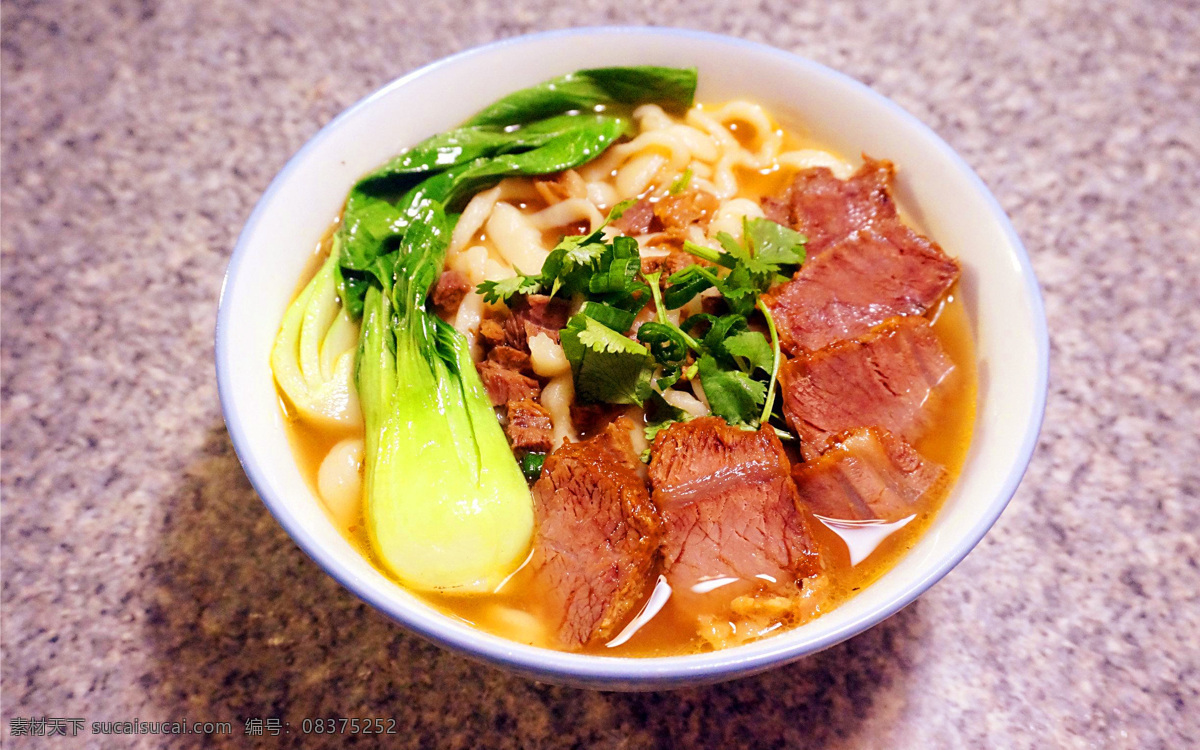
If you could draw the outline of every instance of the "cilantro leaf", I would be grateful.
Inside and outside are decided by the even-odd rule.
[[[641,405],[651,392],[650,381],[654,363],[645,347],[586,315],[577,314],[570,319],[560,335],[563,350],[572,366],[577,397],[582,402],[600,402]]]
[[[773,349],[763,334],[759,332],[746,330],[726,338],[723,342],[724,349],[728,354],[745,359],[749,365],[748,372],[753,372],[756,368],[768,373],[772,372],[774,357]]]
[[[778,265],[804,263],[806,256],[805,244],[808,239],[802,234],[768,219],[762,218],[745,218],[744,223],[744,234],[753,250],[754,257],[767,263]]]
[[[710,355],[705,355],[698,361],[698,374],[712,412],[721,417],[731,424],[753,424],[759,416],[759,407],[764,403],[767,388],[765,384],[754,380],[739,370],[722,369],[715,358]]]
[[[541,284],[540,277],[518,275],[507,279],[499,280],[491,280],[483,282],[477,286],[477,291],[484,296],[485,301],[491,304],[499,302],[508,302],[513,296],[535,294],[541,290]]]

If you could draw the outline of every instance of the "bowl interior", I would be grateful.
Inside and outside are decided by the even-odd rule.
[[[821,66],[771,48],[719,36],[662,29],[594,29],[522,37],[457,55],[396,81],[344,113],[309,142],[279,174],[257,206],[239,240],[223,289],[217,334],[217,369],[223,409],[237,453],[263,501],[300,546],[331,574],[358,595],[430,639],[541,679],[614,688],[642,688],[712,681],[757,671],[832,645],[876,623],[908,603],[957,563],[990,527],[1016,489],[1036,439],[1046,388],[1047,342],[1039,292],[1027,258],[1006,217],[978,178],[944,142],[896,105],[850,79]],[[912,551],[878,581],[836,610],[805,626],[746,646],[708,654],[650,659],[617,659],[561,653],[520,645],[473,629],[431,609],[377,571],[338,534],[302,478],[288,444],[268,362],[274,335],[312,250],[333,219],[356,178],[418,140],[451,127],[503,94],[580,68],[629,64],[696,66],[700,74],[699,101],[747,98],[766,106],[780,122],[849,157],[864,152],[897,163],[899,201],[964,268],[962,287],[976,344],[980,376],[975,436],[960,480],[936,520]]]

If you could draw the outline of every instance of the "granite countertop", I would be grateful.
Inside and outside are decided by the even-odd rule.
[[[219,746],[249,744],[244,719],[368,716],[396,719],[398,747],[1054,747],[1179,748],[1200,743],[1200,217],[1200,7],[1193,1],[963,3],[950,0],[823,3],[664,0],[653,4],[574,0],[247,3],[142,1],[13,3],[3,8],[2,709],[4,747],[41,747],[50,743],[10,736],[14,719],[46,716],[92,721],[185,719],[234,722],[235,736]],[[463,659],[411,636],[341,588],[304,555],[267,513],[238,466],[218,408],[211,350],[218,292],[235,237],[259,195],[288,157],[338,111],[403,72],[466,47],[538,29],[613,23],[683,25],[730,33],[795,51],[863,80],[925,120],[974,166],[1012,216],[1043,285],[1052,338],[1051,389],[1044,430],[1026,480],[999,523],[965,562],[912,606],[862,636],[792,666],[730,684],[665,693],[605,694],[537,684]],[[90,735],[53,746],[191,747],[201,739],[142,737],[107,743]],[[355,739],[310,737],[305,746],[341,746]]]

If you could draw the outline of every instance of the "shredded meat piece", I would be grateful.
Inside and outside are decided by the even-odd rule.
[[[442,316],[448,318],[456,313],[464,297],[471,289],[470,285],[462,275],[454,270],[446,270],[440,276],[432,292],[432,302],[434,306]]]
[[[514,452],[549,452],[552,448],[552,422],[548,411],[537,402],[529,398],[524,398],[519,400],[509,401],[507,405],[507,422],[505,430]]]
[[[673,251],[665,256],[659,256],[643,257],[641,262],[642,272],[646,274],[653,273],[657,271],[661,272],[660,285],[663,285],[669,276],[695,263],[700,263],[699,259],[683,251]]]
[[[486,360],[475,365],[491,401],[494,406],[503,406],[514,400],[535,399],[539,397],[541,388],[536,380],[491,360]]]
[[[513,348],[528,352],[528,340],[541,333],[547,334],[553,341],[558,342],[560,330],[565,327],[569,316],[570,307],[568,301],[543,295],[531,295],[521,298],[512,305],[510,317],[504,319],[505,343]]]
[[[496,345],[488,352],[487,359],[507,369],[516,371],[528,375],[533,376],[530,354],[506,345]]]
[[[545,590],[544,603],[558,623],[557,636],[561,645],[572,649],[615,634],[649,593],[661,534],[661,521],[640,477],[630,468],[637,463],[627,436],[633,424],[624,417],[596,438],[578,443],[565,443],[548,457],[533,491],[537,528],[530,568]]]
[[[682,230],[693,224],[698,224],[705,228],[721,204],[717,197],[708,192],[697,190],[687,190],[675,195],[666,195],[653,205],[653,211],[665,230]]]
[[[487,317],[482,320],[480,324],[478,334],[481,341],[487,346],[492,347],[500,345],[505,341],[506,335],[504,325],[501,319]]]

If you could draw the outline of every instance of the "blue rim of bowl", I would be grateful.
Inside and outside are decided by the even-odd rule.
[[[577,685],[667,688],[717,681],[750,675],[824,650],[869,629],[907,606],[959,564],[978,544],[1000,516],[1019,487],[1037,443],[1045,411],[1049,369],[1049,339],[1042,295],[1029,257],[1010,220],[984,182],[956,151],[920,120],[887,97],[843,73],[793,53],[764,44],[713,33],[665,27],[600,26],[559,30],[513,37],[466,50],[431,63],[390,82],[342,112],[315,135],[285,164],[260,198],[238,238],[223,281],[216,326],[215,355],[219,395],[225,422],[240,462],[251,483],[270,512],[301,549],[342,586],[418,635],[456,652],[536,678]],[[228,383],[233,365],[225,338],[231,324],[224,296],[249,251],[248,240],[272,198],[302,158],[348,119],[398,88],[433,71],[468,58],[536,40],[596,34],[661,36],[667,35],[740,47],[813,69],[875,99],[918,130],[969,179],[1000,224],[1019,263],[1034,320],[1037,355],[1037,379],[1034,401],[1016,459],[985,513],[960,541],[956,551],[927,573],[888,598],[885,605],[815,640],[791,644],[785,635],[743,646],[697,655],[640,658],[584,656],[528,646],[471,630],[468,635],[454,628],[439,629],[437,618],[423,623],[418,616],[395,603],[359,590],[349,573],[283,509],[285,505],[262,490],[269,485],[262,467],[257,463],[242,426],[232,407]]]

